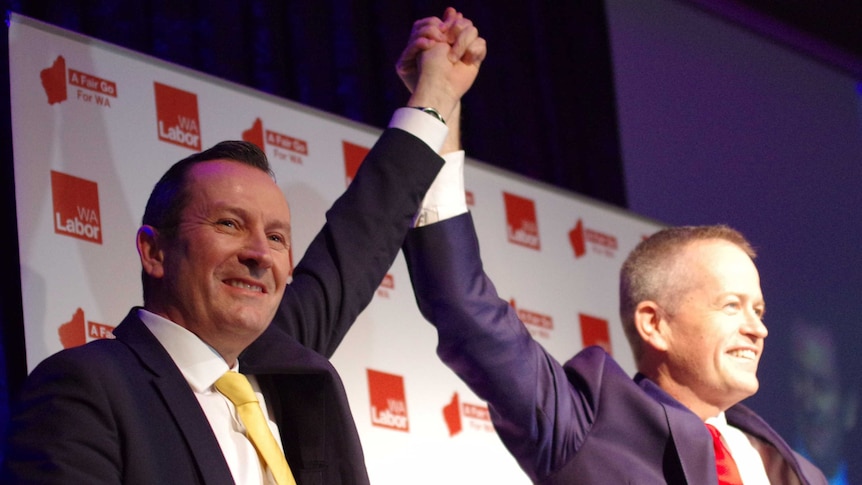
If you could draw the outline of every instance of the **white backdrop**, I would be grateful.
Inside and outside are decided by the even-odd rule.
[[[343,190],[351,171],[352,147],[371,147],[381,131],[16,15],[9,28],[11,93],[16,195],[28,369],[59,349],[110,335],[110,331],[141,298],[140,269],[133,241],[148,194],[156,180],[173,162],[225,139],[247,138],[263,145],[292,208],[294,258],[298,258],[322,224],[325,210]],[[403,259],[399,256],[370,306],[361,316],[332,359],[344,380],[363,443],[373,484],[529,483],[493,432],[485,405],[436,359],[436,333],[418,314]],[[486,263],[502,297],[511,300],[538,340],[560,360],[566,360],[587,343],[603,343],[629,372],[635,369],[617,317],[617,272],[624,257],[637,242],[658,228],[658,223],[467,160],[466,184]]]

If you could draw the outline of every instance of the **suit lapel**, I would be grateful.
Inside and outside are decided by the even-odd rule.
[[[638,375],[636,379],[638,385],[664,409],[670,434],[678,454],[681,466],[688,484],[702,484],[717,483],[717,476],[712,442],[709,433],[701,420],[692,412],[644,376]]]
[[[738,404],[725,411],[728,423],[743,431],[748,436],[755,448],[761,456],[767,475],[772,483],[795,484],[809,483],[809,477],[817,477],[816,472],[806,470],[807,462],[798,460],[788,443],[758,415],[742,404]]]
[[[193,392],[180,371],[167,352],[136,315],[136,307],[115,330],[114,335],[130,347],[138,356],[142,363],[152,374],[151,383],[140,383],[141,386],[152,385],[160,395],[165,406],[174,418],[175,423],[184,437],[187,450],[193,457],[204,484],[233,484],[233,479],[215,435]]]
[[[270,326],[264,334],[244,351],[240,358],[240,367],[244,373],[255,374],[267,397],[268,403],[274,407],[276,418],[281,434],[283,447],[290,466],[300,483],[324,483],[324,475],[329,465],[326,460],[327,441],[334,438],[331,424],[327,419],[328,414],[341,407],[333,393],[333,384],[338,381],[337,374],[329,361],[323,356],[305,347],[275,326]],[[341,435],[341,439],[352,439]]]

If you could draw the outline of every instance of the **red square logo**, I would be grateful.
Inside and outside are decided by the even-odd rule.
[[[197,151],[201,151],[201,137],[197,98],[196,94],[156,82],[154,82],[158,135],[159,140],[185,147]]]
[[[367,369],[369,388],[372,425],[407,432],[409,431],[409,422],[406,403],[403,377],[396,375],[373,370]]]
[[[583,314],[579,314],[579,318],[583,343],[583,346],[586,347],[594,345],[602,347],[608,354],[612,354],[611,349],[608,321],[600,318]]]
[[[100,244],[102,243],[102,233],[98,192],[98,185],[94,182],[59,172],[51,171],[51,181],[55,229],[55,233],[80,239]]]
[[[540,250],[540,241],[534,201],[529,199],[505,192],[503,192],[507,223],[507,234],[509,242],[531,248],[536,250]]]

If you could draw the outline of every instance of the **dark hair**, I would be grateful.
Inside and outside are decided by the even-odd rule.
[[[244,141],[223,141],[208,149],[190,156],[177,162],[169,168],[155,185],[149,197],[142,220],[142,224],[154,227],[165,237],[173,237],[178,225],[180,216],[190,196],[186,191],[186,180],[189,170],[198,163],[216,160],[230,160],[235,161],[258,168],[274,177],[270,164],[265,154],[259,147],[252,143]]]

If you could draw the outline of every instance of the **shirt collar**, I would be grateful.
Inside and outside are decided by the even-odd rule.
[[[705,423],[710,424],[720,431],[726,430],[729,426],[726,419],[725,412],[723,411],[716,416],[705,419]]]
[[[183,375],[190,386],[197,393],[211,391],[214,383],[219,377],[229,370],[238,370],[238,363],[231,369],[217,351],[203,341],[196,335],[183,327],[171,321],[144,309],[138,309],[137,315],[166,350]]]

